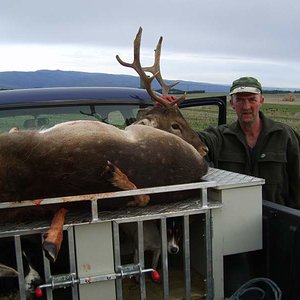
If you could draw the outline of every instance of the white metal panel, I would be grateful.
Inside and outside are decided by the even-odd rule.
[[[213,300],[224,300],[224,272],[223,265],[224,247],[223,230],[222,209],[212,210],[212,231],[213,229],[212,238],[212,265],[213,273],[214,291],[214,295]]]
[[[239,188],[211,191],[210,196],[216,200],[217,198],[223,204],[222,209],[222,213],[219,221],[220,225],[218,226],[214,224],[213,229],[214,233],[223,234],[223,254],[226,255],[239,253],[262,249],[262,195],[261,186],[254,186],[246,187],[244,186]]]
[[[223,217],[224,241],[224,255],[246,252],[262,249],[262,195],[261,186],[254,186],[250,187],[245,187],[238,189],[222,190],[222,199],[223,207],[222,211]]]
[[[90,224],[75,226],[75,236],[78,277],[85,277],[103,274],[114,273],[114,267],[112,235],[112,229],[111,222],[103,222],[105,223]],[[80,299],[87,299],[91,300],[95,299],[108,300],[116,299],[115,290],[115,280],[110,280],[108,281],[104,281],[87,284],[79,285],[79,291]]]
[[[222,203],[222,213],[219,220],[220,226],[214,226],[214,232],[218,231],[218,234],[222,233],[223,237],[223,247],[224,255],[233,254],[261,249],[262,247],[262,186],[264,183],[264,179],[218,169],[210,168],[208,173],[203,179],[216,181],[217,186],[209,190],[209,199]]]

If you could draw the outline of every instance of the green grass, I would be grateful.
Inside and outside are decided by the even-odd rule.
[[[183,115],[186,119],[191,127],[196,131],[200,131],[208,127],[209,126],[217,126],[218,114],[218,107],[206,106],[204,107],[198,107],[182,109],[181,111]]]

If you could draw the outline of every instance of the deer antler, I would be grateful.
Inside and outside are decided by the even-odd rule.
[[[139,75],[144,84],[145,88],[151,97],[156,101],[165,107],[171,107],[185,100],[185,95],[180,97],[173,101],[169,102],[165,100],[154,92],[151,87],[151,84],[154,78],[158,81],[162,88],[162,92],[163,96],[168,95],[169,90],[179,82],[168,85],[165,83],[161,75],[160,68],[160,58],[161,52],[162,36],[159,40],[157,46],[155,50],[155,58],[153,66],[149,67],[142,67],[140,60],[140,48],[142,32],[142,28],[140,27],[134,41],[134,58],[133,63],[124,62],[117,54],[116,58],[120,64],[124,66],[133,68]],[[152,76],[149,77],[146,72],[152,73]]]

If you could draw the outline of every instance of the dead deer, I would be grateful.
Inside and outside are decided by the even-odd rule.
[[[133,67],[144,82],[148,92],[154,100],[160,103],[164,107],[156,107],[145,115],[142,119],[122,130],[111,125],[96,121],[79,120],[62,123],[48,129],[40,131],[31,130],[0,134],[0,202],[26,200],[107,192],[157,186],[196,182],[207,172],[207,164],[203,157],[207,151],[206,147],[184,119],[176,105],[183,97],[170,104],[152,91],[151,82],[155,77],[163,87],[163,94],[167,93],[170,87],[165,84],[161,77],[159,63],[162,37],[155,51],[155,62],[152,67],[142,68],[140,62],[140,45],[142,29],[140,29],[134,42],[134,64],[125,63],[117,56],[118,61],[125,66]],[[55,261],[62,239],[62,229],[65,218],[66,211],[64,207],[57,211],[45,239],[43,246],[49,258]],[[22,219],[29,211],[32,220],[32,210],[22,209],[1,213],[1,221]],[[150,199],[149,195],[142,195],[135,198],[127,204],[141,206],[147,205]],[[38,211],[52,211],[46,206],[40,206]],[[145,75],[148,71],[152,73],[152,78]]]

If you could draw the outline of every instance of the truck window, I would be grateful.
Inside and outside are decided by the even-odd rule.
[[[39,130],[48,128],[62,122],[76,120],[96,120],[111,124],[120,128],[124,128],[131,123],[136,120],[136,115],[139,109],[139,105],[93,105],[62,106],[40,107],[0,110],[0,133],[9,131],[12,128],[16,127],[22,130],[38,129]]]

